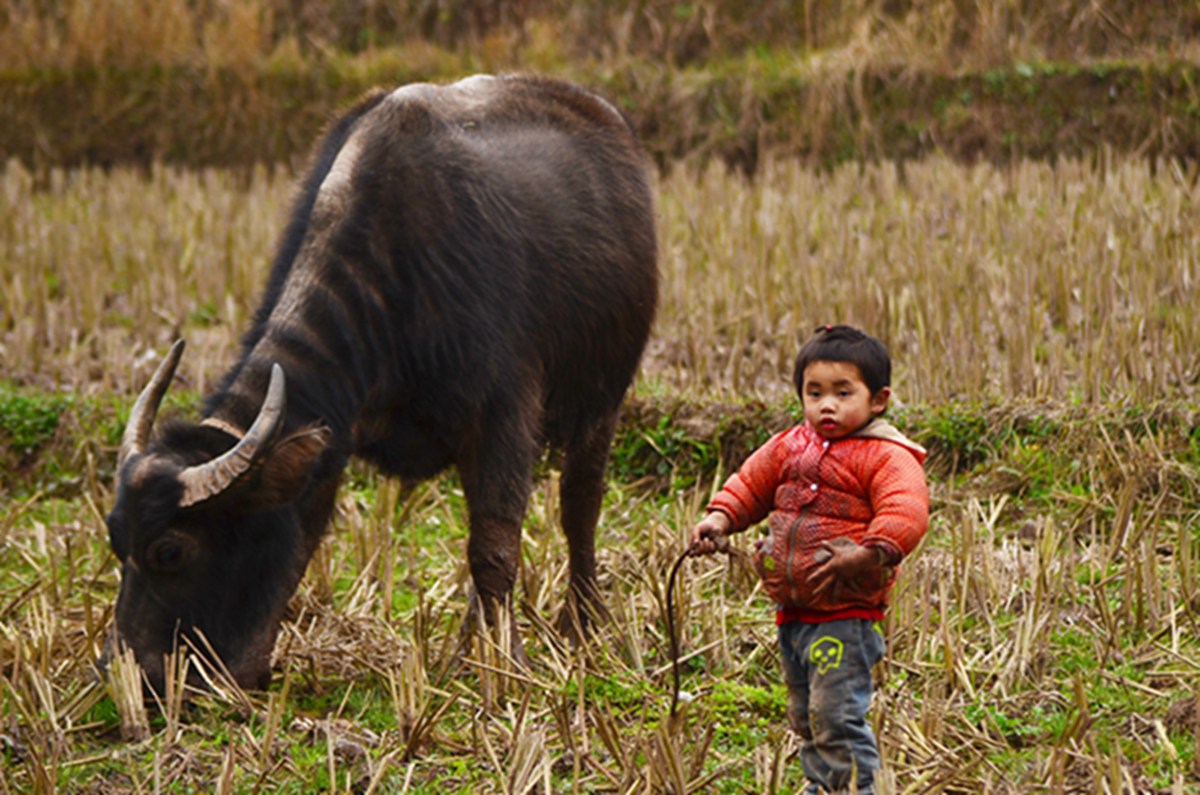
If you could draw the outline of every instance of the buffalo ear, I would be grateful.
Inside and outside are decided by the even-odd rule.
[[[268,510],[280,507],[296,499],[306,487],[317,465],[330,442],[331,432],[326,427],[310,426],[289,435],[276,442],[266,456],[252,486],[252,501],[256,508]]]

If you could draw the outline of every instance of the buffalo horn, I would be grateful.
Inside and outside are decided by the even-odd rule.
[[[235,447],[206,463],[186,468],[178,477],[184,488],[179,507],[186,507],[203,502],[221,493],[255,465],[256,461],[273,441],[281,427],[285,404],[284,372],[280,365],[274,363],[267,392],[259,413],[252,425]]]
[[[117,463],[118,473],[131,455],[143,453],[146,448],[160,403],[173,377],[186,343],[182,338],[175,342],[134,404],[120,446]]]

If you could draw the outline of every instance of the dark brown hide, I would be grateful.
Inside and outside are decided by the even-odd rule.
[[[284,609],[329,521],[339,476],[350,455],[362,455],[393,475],[423,479],[455,465],[463,483],[470,514],[469,565],[480,603],[489,609],[511,599],[533,467],[547,444],[562,449],[562,520],[570,552],[570,604],[600,610],[595,577],[594,536],[617,409],[637,367],[654,316],[657,284],[655,229],[643,154],[622,115],[607,101],[569,84],[527,77],[475,77],[446,86],[416,85],[369,97],[334,124],[320,145],[293,208],[254,324],[244,338],[242,355],[206,403],[204,423],[171,425],[123,452],[115,506],[107,521],[124,576],[116,607],[116,627],[157,688],[162,685],[162,654],[203,636],[242,685],[259,686],[269,680],[269,657]],[[274,364],[285,374],[286,409],[251,455],[232,455],[239,469],[203,466],[231,449],[260,413]],[[153,407],[137,426],[151,428]]]

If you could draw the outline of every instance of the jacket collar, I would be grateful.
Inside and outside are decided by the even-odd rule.
[[[898,444],[910,450],[923,462],[927,454],[926,448],[905,436],[901,431],[885,419],[877,417],[870,421],[864,426],[846,438],[880,439]]]

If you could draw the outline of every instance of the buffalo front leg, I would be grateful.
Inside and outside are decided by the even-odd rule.
[[[586,429],[568,443],[564,452],[560,494],[563,529],[568,543],[570,559],[569,587],[563,610],[558,619],[558,629],[565,636],[579,641],[592,625],[605,622],[610,617],[599,592],[596,574],[595,533],[605,488],[605,471],[617,417],[615,411],[598,421],[587,424]]]
[[[480,627],[481,621],[494,631],[505,614],[511,654],[517,663],[527,667],[528,659],[516,625],[513,594],[520,558],[521,528],[531,489],[532,470],[537,450],[533,435],[515,432],[523,424],[510,418],[500,418],[489,424],[490,435],[481,438],[475,450],[458,464],[468,506],[470,530],[467,552],[472,584],[466,632]]]

